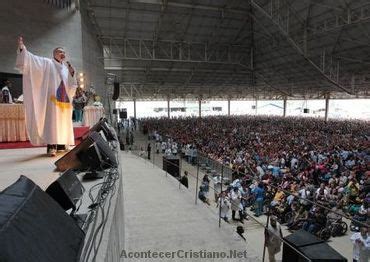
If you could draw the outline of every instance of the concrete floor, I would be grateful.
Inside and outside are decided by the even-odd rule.
[[[218,227],[217,213],[212,208],[208,208],[202,203],[194,204],[193,194],[187,189],[179,186],[178,181],[170,175],[166,176],[164,171],[135,155],[129,152],[122,155],[124,205],[124,215],[125,221],[124,225],[125,239],[124,249],[126,252],[155,251],[161,252],[182,250],[189,251],[225,252],[229,254],[230,250],[236,250],[242,252],[247,251],[247,258],[237,259],[182,259],[176,256],[172,259],[155,259],[152,261],[260,261],[257,250],[252,248],[254,239],[245,242],[233,232],[236,228],[228,226]],[[150,261],[147,259],[140,259],[136,258],[122,261]]]

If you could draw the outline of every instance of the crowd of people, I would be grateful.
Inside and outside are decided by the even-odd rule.
[[[205,118],[151,119],[142,119],[141,124],[158,138],[157,143],[165,151],[175,143],[176,147],[175,152],[185,152],[191,148],[200,154],[229,167],[232,171],[232,179],[225,192],[220,192],[217,202],[221,207],[221,217],[227,221],[230,208],[234,221],[238,212],[240,222],[245,218],[245,208],[252,206],[257,217],[268,210],[276,216],[281,223],[286,223],[289,229],[304,229],[319,236],[325,228],[330,228],[330,235],[339,235],[345,231],[340,221],[344,215],[350,217],[355,221],[350,224],[351,231],[364,232],[370,222],[370,127],[368,122],[352,120],[326,122],[320,119],[307,118],[256,116],[214,116]],[[202,183],[201,189],[202,199],[208,200],[205,193],[207,193]]]

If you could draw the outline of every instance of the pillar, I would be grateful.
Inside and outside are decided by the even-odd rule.
[[[230,110],[231,100],[229,96],[228,101],[228,116],[230,116]]]
[[[134,107],[134,119],[136,119],[136,98],[134,98],[133,101],[134,105],[133,103]]]
[[[325,121],[328,121],[329,105],[329,100],[330,96],[328,93],[325,98]]]
[[[258,100],[256,98],[255,105],[255,115],[257,115],[257,102]]]
[[[200,97],[198,101],[199,105],[199,117],[201,117],[201,103],[202,99]]]
[[[286,117],[287,103],[287,98],[285,97],[283,101],[283,117]]]
[[[168,118],[170,118],[170,97],[168,97],[167,100],[167,104],[168,114]]]

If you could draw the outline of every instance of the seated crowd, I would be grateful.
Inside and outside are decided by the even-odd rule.
[[[312,233],[317,233],[332,222],[340,223],[342,213],[361,223],[352,223],[352,230],[358,230],[362,225],[370,223],[370,127],[368,122],[360,121],[332,121],[326,122],[320,119],[307,118],[256,116],[214,116],[205,118],[143,119],[140,124],[153,135],[157,141],[156,149],[168,154],[182,152],[194,164],[198,155],[203,155],[227,166],[232,170],[232,181],[224,192],[220,192],[217,202],[221,207],[221,217],[228,220],[227,212],[231,207],[233,220],[237,211],[241,222],[245,217],[245,208],[252,205],[257,217],[268,209],[291,229],[302,228]],[[208,183],[204,182],[200,191],[203,199],[208,189]]]
[[[167,154],[176,153],[181,150],[192,163],[197,156],[197,152],[230,167],[234,174],[226,195],[222,194],[218,202],[224,208],[231,207],[234,220],[236,211],[241,211],[239,215],[241,221],[243,212],[248,205],[253,204],[258,217],[267,207],[292,229],[300,227],[315,233],[332,221],[337,221],[341,219],[340,213],[352,216],[359,224],[353,223],[353,230],[359,230],[361,224],[370,222],[370,129],[368,121],[332,121],[326,122],[320,119],[307,118],[255,116],[236,116],[230,117],[216,116],[207,118],[149,119],[142,120],[142,125],[154,135],[158,145],[158,149]],[[205,190],[202,184],[201,193]],[[224,220],[226,215],[222,212]],[[234,200],[239,198],[243,201]]]

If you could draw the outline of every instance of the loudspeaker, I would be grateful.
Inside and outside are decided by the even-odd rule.
[[[97,169],[101,170],[110,167],[118,167],[118,161],[114,153],[110,147],[107,141],[105,141],[99,133],[94,131],[89,133],[88,137],[82,141],[82,142],[61,158],[55,162],[58,171],[64,171],[68,169],[91,170],[95,170]]]
[[[304,108],[303,111],[303,113],[309,113],[310,110],[308,108]]]
[[[23,261],[34,262],[47,262],[52,261],[56,262],[75,261],[79,261],[80,255],[84,240],[84,234],[73,219],[47,194],[29,179],[22,175],[16,182],[0,193],[0,261],[15,262]]]
[[[342,256],[322,240],[304,230],[299,230],[292,234],[291,234],[284,238],[286,242],[284,242],[283,249],[282,261],[296,262],[313,261],[323,261],[338,262],[347,261],[347,259]]]
[[[170,174],[175,177],[179,177],[180,176],[179,167],[179,160],[177,157],[169,156],[163,156],[163,170],[164,170]]]
[[[65,211],[72,208],[72,212],[76,210],[76,204],[83,194],[84,188],[79,180],[76,175],[77,171],[70,169],[66,171],[55,181],[46,189],[46,193],[48,193]]]
[[[113,100],[117,100],[119,98],[120,94],[120,86],[119,82],[114,82],[113,86],[114,86],[113,90],[113,94],[112,98]]]
[[[113,114],[117,115],[115,114],[117,114],[117,109],[113,109]]]
[[[82,167],[82,163],[78,157],[77,154],[80,152],[84,152],[95,142],[91,139],[88,139],[88,138],[90,134],[88,134],[88,136],[82,140],[82,142],[76,146],[70,151],[54,163],[56,166],[57,171],[65,171],[68,169],[81,169]]]
[[[107,139],[108,141],[112,141],[113,140],[118,141],[118,138],[115,129],[108,123],[106,118],[101,118],[90,130],[90,132],[96,131],[97,132],[103,131],[104,135]],[[86,135],[85,138],[87,137]]]
[[[119,113],[120,118],[123,119],[127,119],[127,109],[121,109]]]

